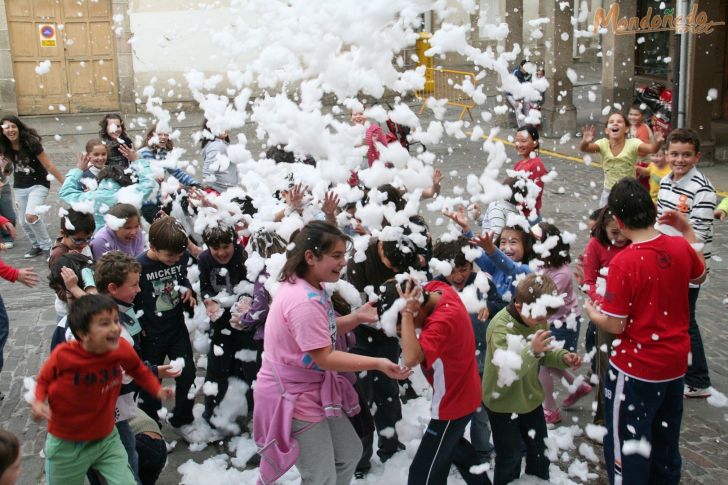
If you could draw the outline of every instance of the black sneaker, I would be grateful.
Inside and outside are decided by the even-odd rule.
[[[26,253],[25,253],[23,257],[27,259],[36,257],[42,254],[46,253],[44,250],[39,247],[31,247],[31,249]]]

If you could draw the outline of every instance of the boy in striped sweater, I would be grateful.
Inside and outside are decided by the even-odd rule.
[[[701,279],[690,282],[689,299],[690,324],[689,329],[692,359],[685,378],[684,396],[691,398],[705,398],[710,396],[711,383],[700,331],[696,319],[696,304],[700,290],[700,285],[704,282],[711,253],[711,246],[714,232],[713,221],[717,199],[715,189],[705,175],[696,168],[700,158],[700,140],[695,130],[680,128],[672,131],[666,141],[666,158],[673,172],[661,180],[657,203],[658,217],[670,209],[686,214],[699,242],[705,244],[702,250],[706,264],[706,273]]]

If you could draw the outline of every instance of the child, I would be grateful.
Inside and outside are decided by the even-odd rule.
[[[699,240],[685,215],[665,208],[659,222],[676,228],[685,237],[672,237],[661,234],[655,228],[656,210],[647,192],[637,181],[626,179],[617,183],[609,197],[608,206],[621,230],[633,243],[612,260],[607,278],[607,289],[601,311],[589,302],[586,307],[588,315],[599,328],[619,336],[620,345],[610,358],[609,378],[605,382],[605,413],[607,433],[604,440],[604,455],[610,483],[638,483],[676,484],[680,482],[680,432],[683,404],[683,380],[690,358],[691,346],[689,332],[690,311],[688,303],[688,283],[704,275],[705,267],[702,255],[690,247]],[[653,445],[651,453],[627,453],[627,442],[646,440]],[[681,152],[698,148],[680,140],[684,134],[683,129],[667,150]],[[680,156],[681,163],[690,158]]]
[[[39,277],[32,268],[27,268],[19,269],[11,266],[0,260],[0,277],[8,281],[13,282],[19,281],[30,288],[34,287],[39,281]],[[9,320],[2,296],[0,296],[0,371],[2,371],[4,360],[3,350],[9,334]],[[0,392],[0,400],[4,399],[4,395]],[[0,217],[0,225],[4,218]]]
[[[474,238],[473,242],[482,248],[483,252],[475,261],[478,266],[492,276],[495,285],[500,297],[506,301],[510,301],[515,287],[515,282],[518,276],[532,272],[528,262],[535,258],[533,250],[534,238],[530,231],[525,230],[519,226],[505,227],[499,237],[494,244],[494,235],[490,232],[481,237]]]
[[[583,265],[583,278],[581,287],[591,300],[597,302],[601,301],[604,293],[606,279],[604,277],[610,263],[614,256],[626,248],[630,242],[621,232],[613,216],[605,206],[601,211],[595,223],[591,233],[591,237],[584,250]],[[602,330],[598,330],[591,321],[585,338],[589,339],[590,333],[595,333],[596,356],[592,357],[598,380],[591,379],[593,383],[598,382],[596,401],[597,407],[594,418],[594,424],[603,424],[604,409],[603,404],[603,384],[608,365],[608,360],[614,336]]]
[[[209,126],[208,121],[205,120],[201,137],[201,151],[203,158],[203,185],[209,189],[217,193],[221,193],[230,188],[238,185],[238,178],[237,165],[229,160],[227,156],[227,150],[230,140],[228,131],[224,131],[217,133],[213,133]]]
[[[577,367],[581,364],[581,357],[564,349],[553,349],[546,319],[557,310],[542,303],[542,296],[555,296],[558,291],[552,280],[546,275],[529,274],[519,282],[512,302],[491,320],[487,333],[487,350],[483,380],[483,399],[489,416],[496,453],[494,479],[494,485],[506,484],[520,477],[521,469],[521,440],[526,446],[526,474],[549,480],[549,460],[545,453],[546,424],[542,404],[545,393],[538,379],[539,366],[558,368]],[[506,352],[513,352],[514,338],[520,339],[518,356],[523,360],[517,369],[508,368],[507,363],[494,357]]]
[[[466,259],[463,249],[470,247],[468,239],[462,236],[455,240],[447,242],[439,241],[434,248],[434,257],[439,260],[449,262],[452,266],[451,274],[438,276],[435,280],[448,283],[460,294],[468,293],[467,289],[476,289],[471,295],[476,297],[479,303],[484,301],[488,304],[478,311],[469,307],[469,298],[462,297],[468,310],[475,338],[475,352],[479,375],[482,380],[486,350],[485,335],[491,315],[494,315],[506,305],[497,292],[494,285],[489,284],[487,295],[483,295],[480,289],[475,286],[475,281],[478,274],[474,269],[473,263]],[[494,447],[490,442],[490,429],[485,408],[481,405],[473,415],[470,431],[470,440],[478,456],[480,463],[488,463]]]
[[[637,173],[642,176],[649,177],[649,193],[654,203],[657,204],[657,199],[661,181],[665,176],[671,173],[671,169],[665,156],[664,148],[660,147],[656,153],[650,156],[651,162],[644,168],[638,165],[637,169]]]
[[[549,324],[549,330],[555,341],[563,342],[563,348],[570,352],[576,352],[581,322],[581,317],[578,301],[573,283],[573,274],[569,266],[571,259],[569,254],[570,245],[564,241],[562,234],[554,225],[542,222],[537,227],[540,233],[540,241],[542,246],[551,247],[550,242],[555,241],[555,245],[539,256],[544,264],[541,273],[549,277],[555,284],[559,294],[564,296],[564,304],[548,318]],[[555,401],[553,391],[555,378],[563,379],[572,387],[576,379],[572,373],[564,369],[553,369],[541,366],[539,377],[545,392],[543,407],[547,425],[561,422],[561,414]],[[580,379],[572,393],[563,400],[563,407],[568,408],[572,406],[582,397],[591,392],[592,387]]]
[[[49,173],[60,183],[64,183],[64,177],[51,160],[41,144],[41,138],[35,130],[27,126],[16,117],[12,115],[5,115],[0,120],[1,129],[0,136],[0,157],[10,160],[13,166],[14,174],[13,192],[23,228],[31,243],[31,249],[25,254],[23,258],[31,258],[44,254],[48,256],[52,242],[45,224],[38,208],[45,205],[50,188]]]
[[[85,190],[79,187],[84,171],[89,167],[90,159],[86,158],[79,160],[76,168],[70,170],[64,183],[59,192],[59,196],[62,200],[70,205],[81,202],[89,201],[93,202],[95,222],[98,231],[105,223],[105,215],[110,208],[118,203],[120,190],[131,185],[131,189],[124,189],[126,197],[133,196],[137,197],[140,203],[148,198],[157,185],[151,172],[148,161],[142,160],[137,162],[130,168],[124,169],[117,165],[108,165],[101,170],[97,176],[98,184],[93,190]]]
[[[48,263],[49,267],[52,267],[57,259],[61,256],[70,252],[74,252],[83,253],[91,256],[89,244],[95,231],[95,222],[92,214],[77,211],[71,208],[66,210],[61,218],[60,231],[60,236],[56,239],[51,251]]]
[[[654,143],[647,143],[635,138],[627,138],[629,131],[630,123],[622,113],[616,112],[608,116],[604,131],[607,136],[594,142],[596,131],[594,125],[588,125],[583,128],[580,151],[590,153],[600,153],[605,176],[604,181],[604,188],[600,198],[599,207],[605,206],[610,189],[617,181],[626,176],[635,177],[635,167],[638,156],[645,156],[657,151],[662,141],[661,133],[656,134]]]
[[[713,216],[721,221],[724,221],[728,212],[728,197],[724,197],[721,201],[717,206]]]
[[[628,115],[628,119],[630,126],[630,137],[641,141],[648,144],[654,141],[652,130],[644,121],[644,114],[639,104],[634,104],[629,110]],[[640,170],[648,167],[650,160],[640,156],[636,166],[638,179],[645,189],[650,190],[650,182],[649,177],[643,174]]]
[[[265,283],[269,277],[266,267],[264,266],[258,275],[253,277],[255,282],[251,301],[247,308],[239,302],[232,309],[231,322],[239,321],[238,325],[244,330],[254,331],[253,339],[263,341],[264,327],[272,299],[270,294],[265,287]],[[266,261],[274,254],[285,254],[287,243],[277,233],[261,230],[253,234],[250,239],[250,246],[251,254],[257,254]]]
[[[108,152],[107,163],[110,166],[120,166],[127,169],[131,161],[137,160],[137,155],[135,151],[131,140],[126,132],[124,122],[120,115],[116,114],[106,114],[99,124],[100,128],[99,135],[103,143],[106,144]]]
[[[144,235],[141,229],[140,213],[137,208],[130,204],[119,203],[109,209],[105,217],[107,222],[94,236],[90,245],[94,259],[97,260],[107,252],[116,250],[121,251],[133,257],[139,255],[144,249]]]
[[[130,256],[119,251],[111,251],[103,255],[96,264],[95,273],[96,282],[99,292],[112,297],[117,305],[119,320],[122,326],[122,337],[133,346],[138,355],[141,355],[140,339],[142,329],[133,307],[134,298],[141,291],[139,285],[141,266],[138,261]],[[135,397],[138,388],[133,382],[125,383],[117,400],[115,416],[116,424],[121,439],[129,458],[129,464],[136,478],[140,477],[139,470],[139,462],[146,458],[137,452],[136,439],[132,427],[132,421],[144,419],[152,421],[144,412],[137,408]],[[179,372],[173,372],[170,365],[149,365],[151,372],[160,378],[175,378],[179,376]],[[163,467],[163,463],[157,472],[157,476]],[[155,473],[152,469],[148,473]]]
[[[214,412],[217,406],[225,397],[228,386],[228,380],[231,376],[242,380],[249,386],[246,395],[248,403],[248,413],[252,416],[253,405],[252,396],[252,385],[259,368],[256,359],[242,361],[235,356],[240,350],[253,351],[258,355],[261,350],[259,342],[254,340],[255,330],[241,330],[237,321],[233,327],[231,320],[231,308],[241,295],[241,282],[247,281],[247,272],[245,267],[246,253],[242,245],[236,243],[237,235],[233,228],[216,226],[207,228],[203,233],[203,239],[208,248],[199,256],[198,265],[200,277],[200,291],[210,322],[210,348],[208,353],[206,381],[217,385],[217,393],[205,395],[205,409],[203,416],[211,425],[215,426]]]
[[[186,251],[188,241],[187,235],[174,218],[168,216],[157,220],[149,228],[149,249],[136,257],[141,265],[139,285],[142,291],[134,298],[134,310],[143,312],[139,319],[143,330],[141,345],[143,359],[153,365],[161,365],[167,357],[172,360],[180,357],[184,359],[184,367],[180,376],[176,378],[176,394],[174,415],[167,421],[185,438],[187,429],[180,429],[193,421],[192,408],[194,402],[186,397],[194,380],[196,366],[193,357],[191,344],[184,317],[185,307],[190,311],[195,307],[196,299],[187,277],[187,270],[189,255]],[[159,404],[142,393],[141,409],[156,420]]]
[[[424,375],[433,388],[434,396],[432,401],[431,418],[409,469],[408,483],[428,483],[446,485],[451,464],[455,464],[466,482],[470,484],[491,484],[486,474],[473,474],[469,469],[479,463],[477,453],[471,444],[463,438],[464,430],[481,404],[480,386],[475,353],[463,349],[473,349],[475,345],[467,311],[460,298],[449,284],[434,280],[421,287],[409,278],[400,284],[392,278],[381,287],[377,310],[381,320],[399,298],[403,298],[406,304],[400,307],[395,323],[401,336],[403,363],[408,368],[420,365]],[[420,330],[418,339],[415,330]]]
[[[254,388],[254,438],[261,456],[260,480],[271,484],[295,464],[301,476],[301,485],[316,485],[326,483],[350,483],[362,452],[361,442],[350,422],[343,414],[354,415],[359,411],[358,397],[351,383],[337,372],[357,372],[377,369],[394,379],[405,379],[412,372],[387,359],[355,355],[335,350],[333,346],[339,332],[344,333],[361,324],[376,321],[374,305],[368,304],[345,316],[336,319],[331,301],[323,284],[338,281],[340,272],[346,265],[346,246],[349,239],[334,225],[321,221],[312,221],[305,225],[295,237],[279,278],[281,283],[274,297],[265,327],[263,363]]]
[[[533,208],[524,206],[522,209],[524,216],[528,218],[530,222],[537,224],[540,220],[540,215],[544,185],[542,178],[546,176],[548,172],[538,154],[538,150],[540,146],[538,129],[535,126],[528,124],[518,130],[515,137],[515,147],[518,154],[521,158],[513,167],[514,171],[526,172],[527,177],[533,181],[540,189]]]
[[[658,194],[657,212],[659,216],[669,210],[674,210],[686,215],[700,243],[705,244],[702,250],[706,263],[706,277],[709,272],[708,266],[711,256],[711,248],[713,236],[713,216],[717,200],[715,189],[703,173],[698,170],[697,165],[701,157],[699,135],[692,129],[676,129],[671,132],[666,142],[666,157],[673,172],[662,180]],[[685,378],[685,397],[702,398],[709,397],[711,384],[708,367],[699,327],[696,318],[696,305],[703,280],[691,282],[689,292],[690,325],[689,329],[692,359]]]
[[[93,190],[96,186],[96,180],[99,173],[106,165],[108,154],[107,146],[99,139],[90,139],[85,146],[85,153],[80,156],[79,161],[79,165],[87,159],[87,168],[83,171],[78,187],[79,190]],[[94,182],[89,182],[90,178]]]
[[[158,399],[172,397],[172,389],[163,389],[139,358],[131,345],[122,338],[115,301],[105,295],[87,295],[76,301],[69,309],[69,326],[77,341],[64,343],[55,348],[39,372],[31,411],[34,419],[48,419],[48,434],[45,445],[46,467],[46,478],[49,484],[82,484],[87,470],[92,467],[110,483],[134,483],[134,478],[127,464],[127,457],[114,424],[114,406],[121,387],[121,369],[134,378],[137,383]]]
[[[157,130],[157,124],[153,124],[147,131],[142,147],[139,151],[139,156],[148,161],[154,171],[154,161],[164,161],[173,148],[173,143],[168,133]],[[182,186],[199,186],[199,183],[191,176],[181,168],[162,165],[164,167],[161,171],[162,176],[157,178],[157,182],[161,183],[169,175],[173,176]],[[151,224],[156,216],[162,208],[162,193],[157,193],[156,197],[152,197],[146,200],[143,205],[141,211],[145,219]],[[155,172],[160,173],[159,168]]]
[[[482,220],[482,225],[483,233],[489,232],[493,233],[494,237],[499,237],[505,226],[508,225],[508,219],[510,215],[521,216],[521,212],[519,207],[525,200],[527,193],[526,181],[522,178],[518,177],[508,177],[503,181],[503,185],[508,186],[511,190],[511,197],[507,200],[497,200],[489,204]]]
[[[16,436],[12,433],[0,428],[0,485],[15,485],[19,478],[22,468],[20,450],[20,445]]]
[[[50,267],[49,282],[49,287],[55,292],[56,298],[55,308],[57,325],[51,339],[51,351],[57,344],[66,340],[66,331],[68,327],[66,318],[69,305],[79,298],[87,294],[96,293],[93,269],[94,262],[91,257],[81,253],[69,252],[56,258]]]

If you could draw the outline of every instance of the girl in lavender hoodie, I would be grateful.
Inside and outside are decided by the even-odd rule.
[[[386,359],[351,354],[334,349],[338,332],[346,332],[363,323],[370,323],[377,319],[375,307],[369,303],[348,315],[336,318],[332,302],[323,284],[338,281],[340,273],[346,265],[346,253],[350,239],[334,225],[321,221],[312,221],[303,227],[295,237],[279,278],[280,284],[273,298],[265,327],[263,363],[254,388],[254,438],[261,456],[259,483],[272,483],[294,465],[300,473],[303,485],[330,483],[350,483],[362,452],[361,442],[346,415],[356,415],[359,411],[358,397],[350,381],[338,373],[378,370],[392,378],[405,379],[412,372]]]

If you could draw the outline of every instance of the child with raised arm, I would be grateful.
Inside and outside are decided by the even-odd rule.
[[[683,384],[690,355],[688,283],[702,276],[705,270],[702,254],[692,248],[698,239],[686,217],[676,211],[665,211],[659,219],[659,223],[674,226],[685,237],[672,237],[662,234],[655,229],[656,210],[646,190],[635,179],[623,179],[615,185],[608,199],[608,206],[621,230],[633,243],[611,261],[604,302],[600,310],[589,302],[586,307],[588,315],[598,327],[618,336],[620,343],[610,357],[609,378],[604,381],[606,433],[604,440],[604,455],[610,483],[643,483],[679,484],[681,460],[679,449],[680,430],[683,407]],[[626,453],[626,441],[652,443],[652,453]]]
[[[608,116],[604,131],[607,136],[595,142],[596,132],[594,125],[588,125],[583,128],[580,150],[587,153],[597,153],[601,155],[604,174],[604,188],[600,198],[599,207],[606,205],[608,194],[614,184],[623,177],[635,177],[638,157],[643,157],[656,152],[663,140],[661,132],[655,135],[653,143],[646,143],[637,138],[627,138],[631,124],[621,112],[615,112]]]
[[[581,357],[564,349],[554,350],[551,345],[552,338],[548,329],[548,316],[558,310],[558,303],[552,300],[558,293],[557,287],[549,277],[544,275],[529,274],[519,282],[512,302],[492,319],[487,331],[487,350],[483,380],[483,401],[488,412],[496,454],[494,485],[504,485],[519,478],[521,473],[522,441],[526,446],[526,462],[525,473],[545,480],[549,479],[549,460],[545,453],[546,423],[542,403],[544,399],[544,390],[539,381],[539,367],[543,366],[561,369],[581,366]],[[514,353],[521,358],[521,365],[516,368],[508,365],[511,358],[508,354]]]
[[[57,346],[39,372],[31,411],[34,419],[48,419],[48,434],[45,446],[46,466],[46,479],[50,485],[82,485],[88,468],[96,469],[108,483],[133,484],[134,478],[127,464],[127,456],[114,424],[114,407],[122,385],[122,370],[133,377],[135,381],[157,399],[165,399],[174,395],[172,390],[163,388],[139,358],[131,345],[122,339],[116,303],[106,295],[87,295],[76,301],[69,310],[69,326],[77,340]]]
[[[406,279],[401,283],[393,279],[382,285],[377,306],[383,326],[395,327],[401,336],[402,357],[405,367],[420,366],[425,377],[433,388],[433,395],[430,420],[409,469],[408,485],[426,484],[446,485],[451,465],[455,465],[468,485],[491,485],[486,473],[472,473],[471,468],[481,463],[476,450],[463,436],[466,427],[481,404],[480,381],[475,353],[467,350],[476,347],[467,310],[455,291],[448,283],[432,281],[421,287],[414,280]],[[399,303],[397,315],[389,316],[392,308],[399,299],[404,299],[404,305]],[[388,324],[387,320],[393,320],[394,325]],[[418,339],[415,330],[420,330]]]

